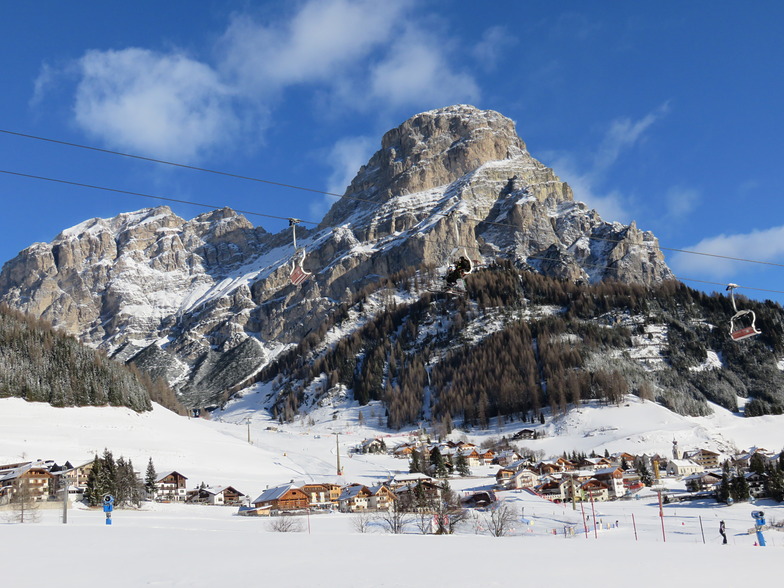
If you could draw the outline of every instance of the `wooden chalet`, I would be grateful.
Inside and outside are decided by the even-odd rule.
[[[371,494],[370,490],[364,485],[357,484],[344,487],[338,499],[339,508],[341,512],[354,512],[368,509],[368,505]]]
[[[705,470],[716,469],[720,468],[720,454],[706,449],[699,449],[694,452],[689,454],[687,457],[699,465]]]
[[[226,487],[207,487],[199,488],[189,493],[188,501],[203,504],[239,506],[242,500],[245,495],[231,486]]]
[[[717,488],[721,481],[721,476],[711,472],[699,472],[683,478],[687,491],[692,492],[698,492],[713,491]]]
[[[593,478],[602,482],[607,486],[611,497],[615,498],[619,498],[625,495],[626,491],[624,484],[624,475],[623,470],[619,467],[608,467],[594,472]]]
[[[267,489],[251,503],[256,508],[268,508],[274,511],[285,511],[305,509],[309,506],[309,496],[299,488],[290,483]]]
[[[304,484],[300,489],[309,497],[309,506],[313,508],[318,508],[320,509],[329,508],[333,505],[330,495],[330,489],[327,484],[315,483]]]
[[[527,469],[522,469],[515,473],[515,474],[510,481],[510,487],[516,489],[534,488],[539,481],[539,477],[537,473]]]
[[[530,429],[526,428],[516,432],[512,437],[512,440],[530,440],[535,439],[536,435],[536,431],[534,429]]]
[[[20,464],[8,464],[18,466],[0,470],[0,485],[4,501],[9,501],[19,484],[25,484],[33,500],[38,501],[45,501],[55,491],[54,484],[55,477],[48,471],[48,467],[42,462],[29,462]]]
[[[609,500],[610,492],[609,487],[604,483],[593,478],[581,484],[580,489],[585,501],[605,501]]]
[[[395,494],[388,486],[381,484],[369,488],[370,495],[368,499],[368,508],[375,510],[388,510],[392,508],[395,498]]]
[[[566,480],[551,480],[536,487],[536,491],[546,499],[556,502],[561,502],[566,498],[568,491],[566,487],[572,482]]]
[[[176,471],[172,471],[158,476],[155,485],[154,499],[157,501],[185,501],[187,497],[186,483],[188,478]]]

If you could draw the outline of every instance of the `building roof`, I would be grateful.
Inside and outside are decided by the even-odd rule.
[[[293,484],[290,483],[271,488],[266,489],[258,498],[253,501],[253,503],[266,502],[277,500],[284,496],[289,491],[293,489],[297,490],[298,488]]]

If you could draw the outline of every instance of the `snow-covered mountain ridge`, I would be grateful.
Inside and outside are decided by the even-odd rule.
[[[314,230],[299,227],[298,244],[306,248],[305,269],[314,273],[301,289],[287,281],[294,253],[290,230],[272,235],[229,209],[203,214],[189,221],[177,217],[166,207],[147,209],[109,219],[91,219],[61,233],[50,243],[37,243],[4,265],[0,277],[0,301],[48,321],[122,361],[132,360],[178,387],[185,402],[196,407],[215,403],[222,393],[253,377],[283,349],[300,341],[357,291],[388,276],[425,265],[444,267],[457,248],[482,263],[507,259],[565,279],[593,282],[608,278],[651,285],[671,276],[651,233],[605,221],[573,198],[571,190],[553,171],[531,157],[510,120],[497,113],[460,105],[418,114],[383,136],[381,148],[359,172],[346,192]]]

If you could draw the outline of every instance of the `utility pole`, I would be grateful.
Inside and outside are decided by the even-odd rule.
[[[62,478],[63,486],[63,511],[62,520],[63,524],[67,524],[68,512],[68,496],[69,486],[67,478],[61,474]]]
[[[343,473],[340,461],[340,454],[339,437],[339,433],[335,433],[336,437],[336,455],[337,475],[341,477]]]

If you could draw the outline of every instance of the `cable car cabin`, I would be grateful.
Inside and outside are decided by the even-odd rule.
[[[290,274],[290,280],[293,285],[298,286],[308,279],[312,274],[304,270],[301,265],[301,260],[298,264],[296,261],[293,265],[292,270]]]
[[[755,324],[756,318],[754,312],[749,310],[745,310],[737,313],[730,319],[730,334],[733,340],[739,341],[762,334],[760,330],[756,328]],[[738,319],[745,315],[751,315],[751,324],[744,327],[737,324]]]

